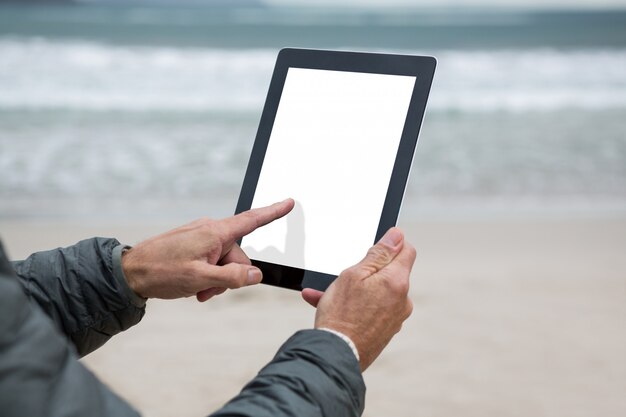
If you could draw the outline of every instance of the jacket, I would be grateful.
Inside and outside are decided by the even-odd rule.
[[[108,339],[138,323],[145,313],[145,301],[134,294],[125,281],[121,267],[121,246],[116,239],[94,238],[82,241],[72,246],[34,254],[23,261],[10,263],[0,243],[0,414],[4,417],[21,416],[137,416],[138,412],[97,379],[78,359],[103,345]],[[303,330],[295,334],[283,344],[271,362],[234,398],[211,416],[255,416],[344,417],[359,416],[363,413],[365,389],[358,362],[345,342],[331,333],[318,330]]]

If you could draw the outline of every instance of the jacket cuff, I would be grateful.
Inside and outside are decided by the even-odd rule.
[[[318,330],[322,330],[328,332],[337,336],[347,343],[350,348],[358,361],[360,361],[360,356],[357,348],[352,339],[343,333],[329,328],[318,328]]]
[[[301,375],[309,392],[318,399],[322,409],[330,408],[335,411],[327,411],[322,415],[336,415],[353,416],[352,411],[356,410],[356,415],[361,415],[364,407],[366,389],[362,375],[359,362],[346,342],[336,335],[320,329],[311,329],[298,331],[282,346],[271,364],[262,370],[260,374],[272,374],[281,366],[280,362],[297,357],[305,363],[314,364],[316,369],[327,376],[327,383],[315,377],[316,371],[307,367]],[[343,407],[343,412],[336,412]]]
[[[129,286],[122,267],[122,254],[125,249],[130,249],[130,246],[121,244],[113,248],[112,255],[112,266],[113,274],[116,279],[125,290],[126,295],[134,306],[141,308],[145,306],[147,299],[139,296]]]

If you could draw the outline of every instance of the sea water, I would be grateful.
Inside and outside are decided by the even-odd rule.
[[[403,209],[403,216],[462,210],[509,212],[526,208],[534,210],[623,210],[626,205],[626,12],[461,11],[376,9],[365,10],[272,8],[259,5],[242,7],[93,5],[0,7],[0,217],[117,217],[227,215],[234,209],[279,48],[290,46],[436,55],[438,64]]]

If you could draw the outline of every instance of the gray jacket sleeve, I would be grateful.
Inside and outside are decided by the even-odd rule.
[[[103,384],[81,364],[67,337],[86,351],[105,342],[111,335],[133,324],[144,310],[134,304],[130,295],[112,271],[115,267],[113,250],[119,247],[116,241],[95,239],[81,242],[75,247],[40,253],[14,265],[21,275],[22,286],[13,274],[12,267],[4,258],[0,244],[0,409],[3,417],[36,415],[63,416],[137,416],[136,411]],[[307,330],[297,333],[282,346],[274,358],[239,394],[212,416],[217,417],[239,416],[270,417],[351,417],[361,415],[364,405],[365,388],[356,358],[346,343],[337,336],[325,331]],[[89,276],[102,277],[87,285],[82,280]],[[45,264],[55,272],[45,272]],[[64,266],[56,267],[55,262],[61,262]],[[99,271],[102,275],[90,275]],[[81,306],[85,302],[95,304]]]
[[[113,416],[120,417],[139,416],[135,410],[111,391],[78,361],[78,357],[65,336],[60,333],[49,318],[28,298],[18,280],[12,273],[11,266],[5,258],[0,244],[0,414],[4,417],[39,416],[83,416],[98,417]]]
[[[365,388],[359,364],[349,346],[336,335],[320,330],[304,330],[295,334],[282,346],[272,361],[233,399],[220,410],[210,416],[215,417],[279,417],[284,416],[313,417],[356,417],[362,414],[364,407]]]
[[[23,261],[14,262],[13,266],[29,298],[35,301],[54,322],[58,328],[74,345],[79,355],[84,356],[101,346],[112,336],[127,329],[140,321],[145,311],[145,301],[139,297],[128,287],[121,269],[121,253],[122,247],[117,240],[106,238],[92,238],[80,242],[70,247],[35,253]]]

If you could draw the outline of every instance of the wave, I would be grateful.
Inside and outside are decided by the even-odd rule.
[[[55,41],[39,38],[2,38],[0,42],[0,110],[61,109],[99,111],[261,111],[277,52],[273,49],[225,49],[124,46],[82,41]],[[521,50],[469,51],[429,51],[438,58],[438,67],[429,104],[429,111],[472,112],[487,112],[552,111],[566,109],[620,109],[626,106],[626,49],[581,50],[526,49]],[[406,53],[417,51],[395,51]]]

